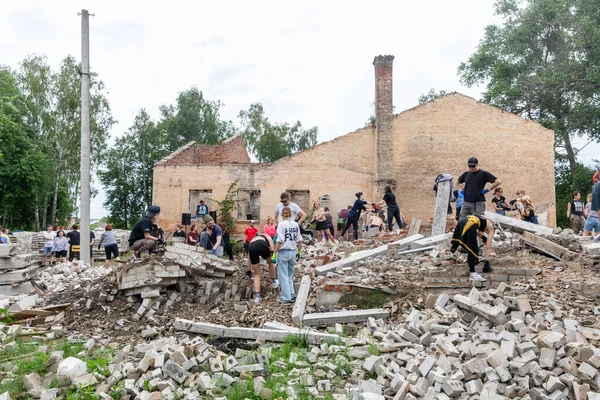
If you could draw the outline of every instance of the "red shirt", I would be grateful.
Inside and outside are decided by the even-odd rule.
[[[188,231],[188,239],[187,244],[190,245],[196,245],[197,240],[198,242],[199,233],[190,231],[189,233]],[[189,239],[192,239],[196,242],[193,242]]]
[[[246,241],[249,242],[255,237],[258,232],[258,229],[255,227],[250,227],[246,229],[244,233],[246,236]]]

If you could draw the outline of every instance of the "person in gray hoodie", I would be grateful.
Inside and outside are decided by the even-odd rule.
[[[98,250],[100,250],[102,244],[104,244],[105,253],[106,257],[105,262],[105,268],[108,270],[112,256],[114,256],[116,262],[120,262],[118,245],[115,232],[112,230],[112,226],[108,223],[105,227],[105,232],[102,233],[98,246]]]

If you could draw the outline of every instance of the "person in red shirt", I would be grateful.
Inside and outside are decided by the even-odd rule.
[[[258,229],[254,226],[255,222],[256,221],[252,220],[250,222],[250,227],[247,228],[244,232],[244,234],[246,238],[244,244],[245,253],[248,254],[249,244],[252,239],[258,234]],[[246,276],[251,279],[252,275],[251,271],[252,267],[250,263],[250,260],[248,260],[248,269],[246,272]]]
[[[189,245],[196,246],[198,241],[199,235],[198,228],[196,224],[192,224],[190,232],[189,231],[187,235],[187,244]]]

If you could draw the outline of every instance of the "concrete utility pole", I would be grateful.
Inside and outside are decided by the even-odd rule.
[[[450,196],[450,181],[445,181],[441,182],[438,182],[437,188],[437,192],[434,218],[432,226],[432,231],[431,235],[434,236],[441,235],[446,233],[446,227],[448,215],[447,212],[448,208],[448,204]]]
[[[82,49],[81,72],[81,146],[80,179],[81,183],[80,202],[80,216],[81,228],[80,232],[81,244],[80,258],[83,263],[89,263],[90,257],[90,179],[90,98],[89,89],[90,85],[89,62],[89,14],[87,10],[81,9],[81,29]]]

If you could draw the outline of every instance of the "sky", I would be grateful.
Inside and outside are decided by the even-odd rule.
[[[57,68],[61,59],[68,55],[81,57],[80,18],[77,14],[83,7],[95,16],[90,17],[90,67],[106,85],[113,116],[118,122],[111,131],[112,138],[122,135],[132,123],[138,111],[144,107],[155,119],[159,117],[159,105],[174,103],[179,92],[195,86],[209,99],[223,101],[222,117],[238,123],[237,114],[255,102],[262,102],[271,121],[293,123],[298,120],[306,127],[318,126],[320,143],[361,128],[373,113],[374,91],[373,57],[380,54],[394,54],[394,101],[395,113],[418,105],[418,97],[432,89],[459,92],[479,100],[483,87],[467,88],[459,82],[457,67],[475,51],[487,25],[500,22],[493,14],[493,0],[425,0],[417,2],[382,0],[375,2],[348,0],[288,2],[276,1],[140,1],[90,0],[18,1],[0,0],[0,63],[16,69],[22,59],[31,54],[45,54],[52,67]],[[91,219],[99,218],[109,213],[102,205],[104,198],[102,189],[96,181],[100,193],[91,203]],[[600,144],[586,146],[579,155],[580,161],[589,162],[600,154]],[[586,142],[575,141],[575,147],[582,147]]]

